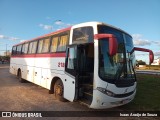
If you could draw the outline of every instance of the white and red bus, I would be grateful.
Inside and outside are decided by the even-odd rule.
[[[66,100],[73,101],[79,101],[87,105],[91,108],[99,109],[108,108],[114,107],[126,104],[133,100],[136,93],[136,83],[137,85],[135,70],[135,56],[134,51],[137,50],[142,51],[149,52],[150,56],[150,63],[153,62],[153,53],[151,50],[140,48],[134,48],[132,38],[128,33],[120,29],[104,23],[98,22],[88,22],[75,25],[71,27],[44,35],[39,37],[13,46],[12,50],[12,54],[10,64],[10,73],[18,76],[20,82],[24,82],[26,80],[48,89],[50,93],[54,93],[56,99],[62,101]]]

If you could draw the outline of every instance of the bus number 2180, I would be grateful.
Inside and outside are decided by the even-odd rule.
[[[58,62],[58,67],[64,67],[65,65],[65,63],[63,62]]]

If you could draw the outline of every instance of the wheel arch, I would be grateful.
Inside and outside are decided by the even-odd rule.
[[[19,67],[17,71],[17,77],[19,74],[20,71],[21,73],[21,69]]]
[[[50,87],[49,94],[54,94],[54,86],[57,80],[60,79],[62,82],[63,83],[62,79],[61,79],[58,77],[54,77],[51,82]],[[63,86],[64,86],[64,85],[63,84]]]

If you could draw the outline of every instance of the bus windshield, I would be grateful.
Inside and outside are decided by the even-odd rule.
[[[111,57],[108,53],[109,49],[109,45],[108,40],[104,39],[99,40],[99,75],[101,79],[106,81],[110,83],[115,83],[118,81],[123,81],[125,80],[132,81],[132,82],[136,80],[134,68],[135,66],[135,57],[134,53],[132,54],[130,54],[133,48],[133,44],[132,37],[126,33],[116,29],[103,25],[99,25],[98,28],[98,33],[100,34],[104,33],[108,34],[112,34],[116,36],[118,43],[118,51],[116,55],[112,56]]]

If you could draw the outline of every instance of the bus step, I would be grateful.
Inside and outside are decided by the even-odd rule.
[[[89,107],[91,104],[92,103],[88,100],[84,98],[82,99],[80,99],[79,102]]]
[[[84,98],[89,101],[92,101],[93,95],[91,92],[84,92],[83,94],[83,98]]]
[[[93,87],[93,84],[80,84],[83,86]]]
[[[83,96],[80,100],[80,101],[89,105],[91,104],[93,96],[92,93],[87,92],[83,92]]]
[[[93,94],[93,86],[83,86],[82,89],[83,87],[83,92],[87,92],[88,93]]]
[[[90,92],[84,92],[84,94],[91,96],[92,96],[94,95]]]

